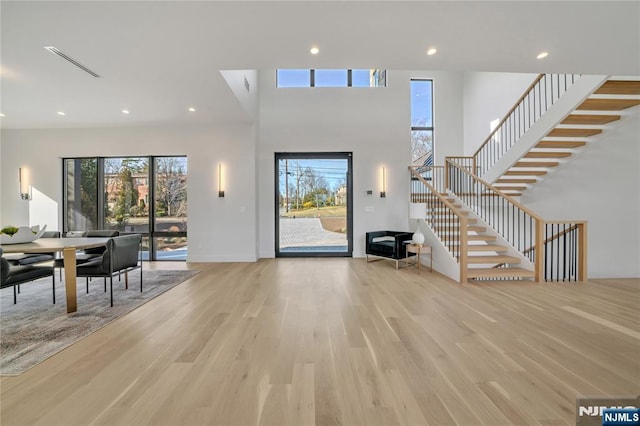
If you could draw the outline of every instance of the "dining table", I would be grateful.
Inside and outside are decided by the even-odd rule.
[[[62,253],[65,273],[65,289],[67,313],[72,313],[77,311],[76,263],[76,251],[96,247],[106,246],[110,238],[102,237],[89,237],[77,238],[40,238],[32,242],[16,244],[4,244],[0,246],[5,253]]]

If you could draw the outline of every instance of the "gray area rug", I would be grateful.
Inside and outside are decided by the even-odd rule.
[[[13,305],[13,289],[8,287],[1,290],[0,305],[0,375],[18,375],[79,340],[195,275],[200,271],[189,270],[173,271],[153,271],[143,272],[143,293],[140,292],[140,271],[134,271],[129,274],[129,290],[124,290],[124,276],[120,283],[116,276],[113,283],[114,307],[110,307],[108,280],[105,294],[103,278],[94,278],[89,284],[89,294],[86,294],[85,279],[78,279],[77,291],[78,301],[78,311],[67,315],[64,285],[56,278],[56,305],[52,303],[51,278],[42,279],[21,285],[21,292],[18,296],[17,304]]]

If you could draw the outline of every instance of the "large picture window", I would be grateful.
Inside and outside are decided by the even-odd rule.
[[[64,159],[64,216],[63,231],[79,231],[99,229],[111,229],[123,232],[135,232],[143,235],[143,258],[151,260],[186,260],[187,252],[187,162],[185,156],[151,156],[147,157],[74,158]]]
[[[433,156],[434,152],[433,135],[434,130],[433,121],[433,84],[432,80],[411,80],[411,138],[412,164],[415,166],[428,166],[433,165]]]

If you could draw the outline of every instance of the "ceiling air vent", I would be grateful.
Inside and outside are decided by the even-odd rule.
[[[53,46],[46,46],[43,48],[60,57],[86,72],[96,78],[102,77],[90,69],[80,63],[60,50]]]

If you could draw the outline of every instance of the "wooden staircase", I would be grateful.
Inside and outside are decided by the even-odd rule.
[[[509,249],[504,245],[496,243],[497,237],[488,233],[486,227],[478,224],[478,220],[469,217],[467,231],[467,244],[466,248],[467,274],[467,279],[485,280],[498,278],[513,279],[534,278],[536,272],[515,266],[521,263],[520,258],[505,254]],[[460,227],[455,223],[441,223],[432,227],[433,232],[438,236],[452,255],[457,252],[454,248],[459,248],[460,240]],[[447,201],[452,205],[457,212],[464,216],[469,216],[470,212],[466,209],[453,198],[446,197]],[[448,214],[442,209],[429,209],[429,215],[435,217]],[[420,194],[411,194],[411,202],[424,202]],[[443,238],[446,234],[448,238]]]
[[[545,176],[551,169],[565,163],[579,149],[590,143],[597,143],[597,138],[613,123],[621,118],[620,111],[640,105],[640,81],[628,80],[608,80],[597,89],[557,126],[553,129],[495,182],[494,186],[510,196],[520,196],[525,191]]]

